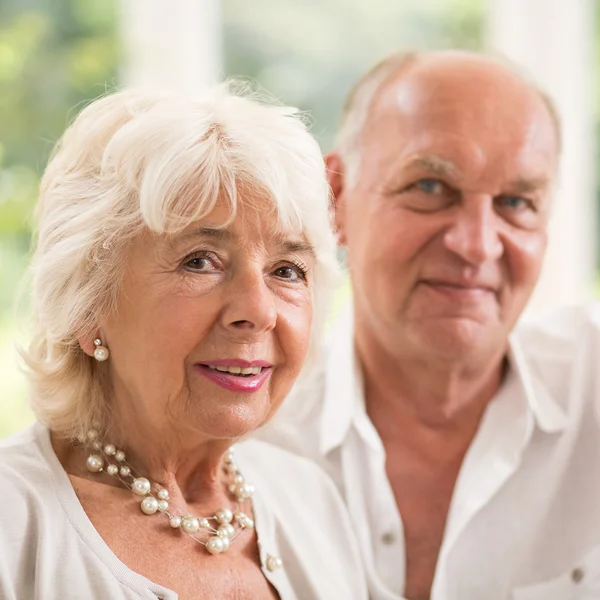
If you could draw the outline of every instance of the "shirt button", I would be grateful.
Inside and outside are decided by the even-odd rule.
[[[266,562],[266,567],[271,573],[281,568],[283,564],[282,560],[277,556],[267,555]]]
[[[394,533],[390,532],[386,532],[381,536],[381,540],[383,544],[387,545],[391,545],[395,543],[396,541],[396,537]]]
[[[584,579],[585,573],[583,569],[581,568],[576,568],[572,570],[571,574],[571,578],[574,583],[579,583]]]

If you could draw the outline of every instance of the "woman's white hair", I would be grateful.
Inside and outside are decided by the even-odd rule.
[[[30,270],[33,297],[34,333],[28,350],[23,352],[32,389],[32,405],[38,419],[52,430],[69,437],[80,437],[92,426],[103,429],[110,424],[109,387],[104,368],[82,351],[78,340],[94,338],[100,322],[115,309],[130,242],[146,230],[162,234],[174,234],[207,215],[219,198],[228,201],[233,219],[237,205],[261,197],[272,202],[273,220],[283,230],[303,234],[315,250],[317,259],[312,286],[314,312],[311,354],[315,355],[316,333],[323,327],[329,294],[336,279],[335,243],[329,220],[329,193],[321,151],[295,108],[269,105],[226,83],[195,98],[170,92],[139,90],[114,92],[91,103],[77,117],[60,140],[43,176],[37,208],[37,242]]]

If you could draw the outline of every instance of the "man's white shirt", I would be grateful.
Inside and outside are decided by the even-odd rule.
[[[600,600],[600,430],[598,414],[600,399],[600,305],[565,310],[537,323],[521,324],[510,338],[509,367],[504,383],[486,410],[479,429],[462,465],[453,495],[430,600]],[[261,437],[318,462],[333,479],[347,503],[366,566],[373,600],[398,600],[403,597],[406,561],[402,521],[385,470],[386,455],[380,437],[366,414],[361,373],[354,350],[351,308],[347,309],[333,329],[327,356],[319,367],[300,380],[276,417],[259,433]]]

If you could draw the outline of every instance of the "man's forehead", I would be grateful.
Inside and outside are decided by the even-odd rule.
[[[366,121],[374,123],[381,119],[404,118],[411,122],[434,125],[445,120],[457,122],[479,121],[489,127],[506,128],[507,124],[527,127],[529,121],[537,119],[544,121],[553,131],[555,124],[546,101],[538,90],[515,71],[486,57],[457,52],[445,52],[422,56],[408,66],[389,75],[376,92]]]
[[[363,136],[364,156],[370,155],[386,162],[388,158],[395,161],[400,155],[417,154],[437,156],[448,161],[475,168],[496,160],[545,163],[546,167],[538,164],[534,169],[546,171],[552,176],[556,166],[558,148],[553,123],[541,98],[524,89],[508,102],[504,102],[502,93],[486,91],[488,98],[477,97],[477,89],[461,89],[457,87],[431,86],[428,80],[425,86],[414,85],[410,78],[402,77],[399,82],[388,82],[372,107],[371,115]]]

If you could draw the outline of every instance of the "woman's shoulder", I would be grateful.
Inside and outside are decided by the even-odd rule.
[[[35,517],[36,506],[42,509],[48,504],[48,492],[54,488],[47,458],[44,451],[43,435],[49,436],[47,432],[40,424],[35,424],[0,441],[0,488],[2,492],[0,499],[0,521],[7,517],[13,525],[23,520],[30,520]]]
[[[330,527],[335,525],[340,533],[345,531],[349,536],[350,526],[346,507],[338,491],[330,477],[315,463],[309,459],[296,455],[270,443],[253,439],[240,444],[237,449],[236,460],[243,475],[249,483],[253,484],[258,495],[263,498],[277,518],[290,524],[290,516],[294,517],[291,522],[302,528],[302,523]]]
[[[251,470],[254,476],[262,480],[265,479],[267,483],[276,482],[278,488],[284,479],[287,488],[291,487],[304,489],[307,484],[332,491],[337,497],[337,492],[333,483],[323,470],[314,461],[291,452],[271,443],[253,438],[242,442],[236,445],[237,455],[244,467]]]
[[[40,445],[40,437],[44,430],[39,424],[34,424],[10,436],[0,440],[0,482],[6,482],[17,479],[13,483],[24,481],[22,476],[36,476],[37,472],[45,470],[46,464]],[[30,480],[26,477],[25,481]]]
[[[321,467],[311,460],[297,455],[279,447],[261,440],[250,439],[238,445],[236,451],[236,459],[245,478],[256,487],[258,494],[269,499],[274,511],[279,513],[282,518],[288,513],[312,515],[312,518],[327,520],[333,518],[337,521],[342,520],[346,511],[343,501],[333,482]],[[331,515],[342,515],[337,517]]]
[[[274,517],[272,533],[273,537],[285,541],[279,548],[288,576],[298,590],[308,589],[306,581],[310,579],[313,588],[320,590],[318,598],[334,598],[362,599],[367,597],[366,582],[358,546],[346,507],[332,480],[316,463],[264,441],[252,439],[237,445],[236,460],[245,479],[254,485],[262,507]],[[263,523],[270,521],[265,512],[258,513],[259,504],[255,504],[255,517],[265,517]]]

